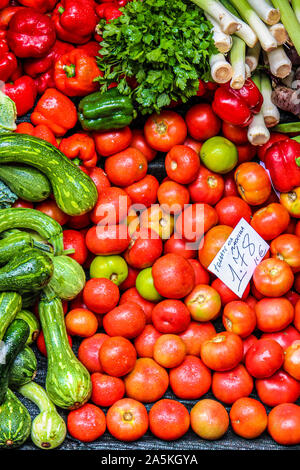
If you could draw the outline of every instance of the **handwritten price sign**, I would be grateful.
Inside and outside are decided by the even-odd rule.
[[[256,267],[261,261],[267,253],[269,246],[257,232],[242,218],[234,229],[229,237],[208,268],[214,274],[239,297],[241,298],[251,278]]]

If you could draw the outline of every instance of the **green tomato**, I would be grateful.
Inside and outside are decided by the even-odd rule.
[[[96,256],[93,260],[90,266],[90,277],[95,278],[105,278],[109,279],[113,282],[118,286],[128,277],[128,268],[127,264],[124,259],[120,256],[116,255],[111,255],[107,256]]]
[[[162,300],[161,296],[157,291],[154,285],[152,274],[152,269],[150,266],[149,268],[143,269],[138,275],[136,279],[136,288],[141,296],[145,299],[151,301],[156,302]]]
[[[236,146],[232,142],[225,138],[221,136],[215,136],[205,141],[201,148],[200,153],[200,158],[203,164],[210,170],[216,173],[224,174],[230,172],[236,165],[238,161],[238,152]]]

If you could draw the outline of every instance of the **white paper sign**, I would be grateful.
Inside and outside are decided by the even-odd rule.
[[[269,246],[261,236],[242,218],[236,226],[229,237],[208,268],[214,274],[239,297],[241,298],[251,278],[256,267],[267,253]]]

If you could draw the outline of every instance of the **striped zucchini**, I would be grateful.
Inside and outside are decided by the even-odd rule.
[[[14,319],[16,315],[21,309],[22,303],[22,299],[20,295],[16,292],[1,292],[0,295],[0,339],[1,341],[9,325]]]
[[[35,168],[24,165],[1,164],[0,167],[0,179],[20,198],[26,201],[35,202],[43,201],[49,197],[52,191],[50,183],[48,179],[45,175]]]
[[[0,407],[0,447],[9,449],[21,446],[29,437],[31,428],[31,418],[27,409],[10,389],[8,389],[4,403]]]
[[[61,225],[49,216],[35,209],[23,208],[9,208],[0,210],[0,233],[12,229],[20,228],[32,230],[36,232],[44,239],[53,246],[55,255],[58,255],[62,253],[64,249],[63,244],[63,237]]]
[[[96,187],[92,179],[73,163],[66,156],[50,143],[38,138],[28,135],[15,133],[0,135],[0,164],[13,162],[30,165],[36,168],[46,175],[49,180],[53,190],[53,194],[57,204],[61,209],[65,213],[72,216],[84,214],[92,209],[96,203],[98,196]]]
[[[47,351],[48,364],[46,380],[46,388],[49,398],[58,406],[65,409],[74,409],[80,407],[89,400],[91,393],[91,381],[89,373],[80,361],[75,356],[69,344],[65,325],[63,308],[61,300],[56,296],[51,289],[46,288],[43,292],[39,306],[39,313]]]
[[[0,265],[8,262],[12,257],[16,255],[17,251],[22,251],[27,248],[31,248],[36,247],[45,251],[50,251],[51,247],[48,245],[39,242],[35,242],[31,235],[26,232],[18,231],[13,233],[5,238],[0,239]]]
[[[81,265],[75,260],[68,256],[62,255],[53,257],[54,271],[53,275],[50,280],[48,286],[53,289],[57,296],[64,300],[72,300],[80,293],[83,288],[85,284],[86,278],[85,273]]]
[[[35,314],[25,309],[21,309],[17,314],[15,318],[16,319],[21,319],[25,321],[28,325],[30,329],[30,334],[26,343],[27,345],[31,345],[37,338],[39,334],[40,330],[40,325],[38,320]]]
[[[19,352],[14,361],[10,370],[9,377],[9,387],[12,389],[16,389],[25,384],[31,381],[35,378],[37,370],[37,360],[35,354],[31,348],[25,345],[25,348]]]

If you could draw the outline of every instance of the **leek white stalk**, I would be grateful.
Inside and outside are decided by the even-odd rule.
[[[252,48],[248,48],[247,51],[245,61],[246,63],[249,67],[251,72],[252,72],[257,68],[259,61],[260,54],[261,50],[261,46],[259,42]]]
[[[242,88],[244,84],[246,79],[245,58],[246,46],[244,41],[237,36],[233,36],[233,44],[230,53],[230,62],[232,67],[233,73],[232,78],[230,84],[233,89],[238,89]]]
[[[232,15],[228,11],[225,7],[216,0],[192,0],[193,4],[194,3],[203,10],[210,15],[217,21],[220,23],[221,30],[226,34],[232,34],[236,32],[239,28],[239,22],[234,19]]]
[[[210,59],[211,75],[214,81],[219,84],[228,82],[232,77],[232,73],[233,73],[232,67],[227,61],[224,55],[220,53],[211,56]]]
[[[272,87],[271,82],[269,78],[266,74],[261,74],[261,92],[263,97],[262,112],[264,119],[265,123],[268,128],[273,127],[279,123],[280,118],[280,114],[278,109],[276,105],[272,101],[271,97],[272,93]]]
[[[272,0],[273,5],[280,10],[281,16],[281,21],[284,25],[286,29],[290,39],[296,49],[298,54],[300,55],[300,24],[295,14],[293,9],[292,9],[288,0]]]
[[[219,23],[213,18],[209,15],[205,13],[206,18],[212,23],[213,27],[213,38],[215,46],[218,50],[219,52],[224,53],[228,52],[231,49],[232,45],[232,38],[230,35],[226,34],[222,31]]]
[[[270,132],[266,126],[263,114],[261,109],[259,113],[254,115],[251,123],[248,128],[247,135],[249,142],[253,145],[262,145],[269,141],[270,136]],[[259,74],[255,74],[252,78],[257,87],[261,90],[261,79]]]
[[[238,16],[238,12],[236,10],[232,5],[229,0],[220,0],[223,5],[231,14],[236,21],[240,23],[240,28],[235,32],[236,36],[241,37],[239,38],[243,39],[247,46],[252,48],[253,47],[257,44],[258,40],[257,36],[250,26],[245,22]]]
[[[292,7],[297,18],[300,23],[300,0],[291,0]]]
[[[280,11],[272,6],[267,1],[263,0],[248,0],[248,1],[250,5],[260,18],[266,23],[270,25],[277,24],[280,20]]]
[[[257,35],[262,47],[266,51],[271,51],[277,47],[277,42],[269,30],[267,26],[259,17],[256,12],[252,9],[247,0],[231,0],[231,2],[235,7],[238,11],[242,18],[247,22]]]
[[[246,79],[249,78],[251,78],[251,74],[250,67],[249,68],[248,64],[245,63]]]
[[[268,61],[270,70],[273,75],[277,77],[282,79],[288,76],[291,72],[292,68],[292,64],[290,60],[285,52],[283,47],[280,46],[274,50],[267,53]]]
[[[282,23],[278,23],[269,27],[269,30],[273,36],[276,40],[278,45],[281,45],[287,42],[288,40],[288,35],[286,30],[283,24]]]
[[[282,83],[287,87],[289,88],[293,88],[294,85],[293,85],[295,74],[296,73],[292,70],[291,72],[286,78],[282,79]]]

